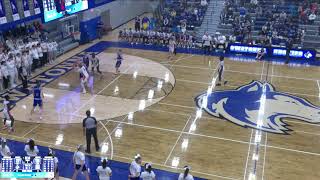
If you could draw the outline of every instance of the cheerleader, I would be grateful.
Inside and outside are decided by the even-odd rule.
[[[184,173],[180,173],[178,180],[194,180],[193,176],[189,173],[190,169],[190,167],[189,166],[185,166],[184,169]]]
[[[10,151],[10,149],[7,144],[7,140],[4,138],[2,138],[1,141],[0,152],[2,157],[9,157],[13,156],[14,153]]]
[[[120,73],[120,70],[119,69],[122,63],[123,58],[122,51],[120,48],[117,53],[116,64],[115,66],[116,70],[116,74]]]
[[[152,167],[150,163],[146,163],[145,166],[145,171],[141,173],[141,176],[140,176],[142,180],[153,180],[157,179],[154,177],[156,177],[154,171],[153,173]]]
[[[58,165],[59,161],[57,157],[56,157],[54,152],[50,147],[49,150],[48,156],[53,158],[54,164],[54,178],[55,180],[59,180],[59,172]]]
[[[221,86],[221,82],[224,78],[224,68],[225,70],[224,63],[224,57],[222,56],[220,56],[220,59],[218,73],[218,81],[219,81],[217,85],[217,86]],[[227,82],[228,81],[224,81],[224,86]]]
[[[72,180],[76,180],[79,173],[83,172],[86,178],[86,180],[90,180],[87,168],[85,164],[85,160],[84,147],[83,145],[79,145],[77,148],[77,150],[74,154],[73,158],[73,162],[75,170],[73,176],[72,175]]]
[[[98,166],[96,170],[99,176],[99,180],[110,180],[110,178],[112,175],[112,171],[107,165],[107,161],[108,163],[107,159],[103,159],[102,162],[101,166]]]
[[[141,166],[142,159],[140,155],[141,154],[137,154],[135,157],[134,161],[132,161],[132,162],[129,169],[130,172],[129,177],[130,180],[140,180]]]

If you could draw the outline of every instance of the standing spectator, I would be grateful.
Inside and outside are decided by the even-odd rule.
[[[36,47],[39,57],[39,62],[37,63],[39,63],[37,67],[42,67],[44,64],[44,56],[43,51],[40,45],[40,43],[38,43]]]
[[[28,143],[26,144],[24,150],[28,156],[30,156],[32,159],[37,156],[39,152],[38,148],[35,144],[34,140],[33,139],[29,139]]]
[[[85,164],[85,158],[84,149],[83,145],[79,145],[76,152],[74,154],[73,158],[73,162],[75,170],[73,176],[72,175],[72,180],[76,180],[79,172],[83,172],[86,178],[86,180],[90,180],[87,168]]]
[[[135,31],[140,31],[141,27],[140,29],[141,23],[141,21],[139,17],[136,17],[135,20]]]
[[[140,155],[141,154],[137,154],[131,164],[129,169],[130,173],[129,178],[131,180],[140,180],[141,167],[142,159]]]
[[[212,42],[212,39],[210,35],[209,36],[207,31],[203,36],[202,39],[203,43],[202,43],[204,50],[204,54],[207,55],[205,54],[210,54],[210,50]]]
[[[44,42],[41,42],[40,46],[42,50],[43,54],[43,65],[47,64],[48,62],[48,43],[43,41]]]
[[[110,178],[112,175],[112,170],[108,167],[107,166],[107,159],[103,159],[102,161],[102,165],[97,167],[97,169],[96,170],[99,176],[99,180],[110,180]]]
[[[9,77],[10,79],[9,73],[7,68],[6,63],[7,62],[3,61],[1,63],[1,70],[2,74],[3,82],[4,89],[7,89],[9,84]]]
[[[12,88],[16,86],[15,82],[16,72],[16,67],[13,54],[10,54],[8,59],[7,62],[7,69],[9,74],[10,86]]]
[[[141,173],[141,176],[140,176],[142,180],[153,180],[157,179],[154,177],[156,177],[154,171],[153,173],[152,167],[150,163],[146,163],[145,166],[145,171]]]
[[[7,121],[10,120],[9,134],[10,133],[14,131],[13,125],[14,127],[14,119],[10,112],[9,106],[10,102],[10,98],[9,95],[5,95],[3,102],[3,110],[4,122],[3,120],[4,125],[3,129],[7,129],[8,128],[7,125]]]
[[[91,113],[90,110],[87,110],[86,113],[87,117],[83,120],[83,133],[86,137],[87,146],[86,153],[91,153],[90,147],[91,145],[91,136],[93,136],[95,142],[96,150],[97,151],[99,151],[99,145],[97,135],[97,121],[95,117],[91,117]]]
[[[184,173],[180,173],[178,180],[194,180],[193,176],[189,173],[190,169],[190,167],[189,166],[185,166],[184,169]]]

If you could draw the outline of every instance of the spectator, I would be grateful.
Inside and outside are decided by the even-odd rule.
[[[207,32],[203,35],[202,40],[203,41],[202,44],[204,50],[204,54],[208,54],[210,53],[210,49],[212,44],[212,39],[210,35],[209,36],[208,32]]]
[[[308,19],[310,24],[314,24],[314,22],[317,17],[315,13],[313,11],[308,17]]]

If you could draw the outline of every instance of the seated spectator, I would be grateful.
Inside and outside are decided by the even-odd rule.
[[[317,17],[315,13],[311,13],[308,17],[309,22],[310,24],[314,24],[314,22]]]

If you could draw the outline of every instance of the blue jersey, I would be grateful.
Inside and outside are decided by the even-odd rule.
[[[117,54],[117,61],[121,61],[123,58],[122,59],[122,54],[118,53]]]
[[[33,91],[34,99],[35,100],[42,100],[41,93],[41,88],[39,87],[35,87]]]

